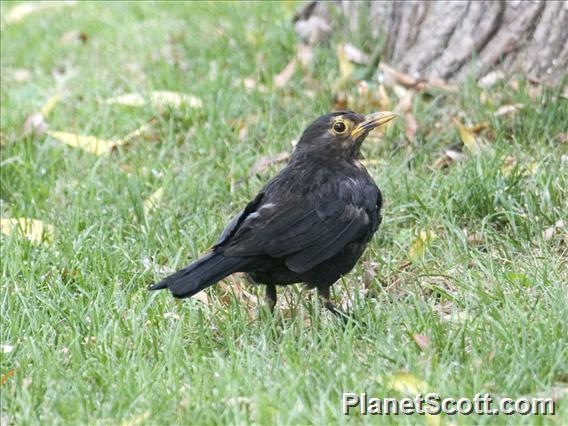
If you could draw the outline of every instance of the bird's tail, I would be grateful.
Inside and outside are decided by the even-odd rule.
[[[169,289],[175,298],[187,298],[214,284],[225,277],[235,272],[237,272],[249,262],[246,258],[232,257],[227,257],[220,253],[211,252],[192,263],[186,267],[167,277],[158,283],[150,287],[149,290]]]

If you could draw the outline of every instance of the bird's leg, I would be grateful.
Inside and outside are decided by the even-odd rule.
[[[266,294],[265,298],[268,309],[269,308],[270,312],[274,312],[274,309],[277,302],[277,297],[276,286],[274,285],[267,285],[266,288]]]
[[[342,311],[341,309],[337,308],[330,298],[330,287],[318,287],[318,291],[319,295],[322,300],[325,307],[327,309],[335,315],[344,319],[348,318],[347,314]]]

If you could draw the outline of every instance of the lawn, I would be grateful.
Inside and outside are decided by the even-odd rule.
[[[568,197],[567,88],[535,85],[520,78],[502,80],[485,89],[468,80],[455,91],[435,89],[413,94],[399,86],[378,83],[376,74],[365,87],[339,67],[336,46],[346,38],[339,34],[314,50],[311,63],[297,70],[280,88],[273,81],[294,55],[297,40],[291,22],[298,3],[85,3],[33,13],[16,22],[7,22],[8,12],[17,5],[3,2],[1,42],[1,211],[4,227],[10,217],[42,220],[45,232],[33,241],[9,225],[2,236],[1,354],[1,424],[314,424],[376,422],[411,424],[513,423],[560,424],[568,422],[568,267],[566,227]],[[176,301],[165,292],[148,293],[147,286],[209,249],[225,225],[283,164],[278,162],[251,174],[255,161],[290,150],[307,123],[332,109],[340,91],[349,106],[367,114],[383,106],[408,111],[400,120],[364,144],[363,155],[385,198],[383,225],[355,269],[335,286],[335,299],[350,309],[354,319],[345,325],[323,309],[313,293],[294,287],[279,290],[280,305],[274,318],[258,312],[264,292],[236,275],[196,299]],[[341,414],[341,392],[364,392],[381,398],[418,391],[458,398],[486,392],[499,397],[555,397],[558,406],[554,416],[365,417]],[[142,126],[144,130],[105,156],[62,143],[38,121],[30,135],[28,114],[42,110],[47,129],[117,141]],[[137,107],[108,103],[110,97],[161,90],[177,92],[201,99],[201,105],[162,106],[149,103]],[[348,41],[370,52],[368,42],[353,35]],[[405,127],[413,117],[418,125],[414,135]]]

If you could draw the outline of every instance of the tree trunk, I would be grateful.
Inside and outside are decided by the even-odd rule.
[[[503,2],[486,0],[445,2],[425,1],[412,2],[362,1],[358,2],[340,1],[329,3],[309,3],[295,19],[296,30],[305,39],[312,42],[321,40],[326,29],[320,22],[329,22],[327,34],[333,29],[342,28],[348,32],[358,32],[363,29],[379,48],[381,59],[389,63],[399,70],[419,79],[440,78],[450,81],[460,81],[470,75],[479,79],[491,71],[522,72],[530,79],[538,81],[560,82],[567,74],[568,62],[568,1],[519,1]],[[305,25],[310,22],[318,22],[319,18],[320,25]]]

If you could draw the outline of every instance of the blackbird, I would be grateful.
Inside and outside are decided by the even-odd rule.
[[[245,272],[253,283],[266,285],[266,301],[270,310],[274,309],[277,297],[276,286],[303,282],[309,288],[317,288],[325,307],[336,314],[341,313],[330,301],[330,287],[342,276],[351,271],[380,224],[381,192],[359,159],[361,145],[370,131],[394,119],[397,115],[389,111],[364,115],[349,111],[328,113],[311,123],[303,133],[288,163],[279,174],[270,180],[253,200],[230,221],[217,242],[209,252],[186,267],[150,287],[150,290],[169,289],[175,298],[190,297],[236,272]]]

